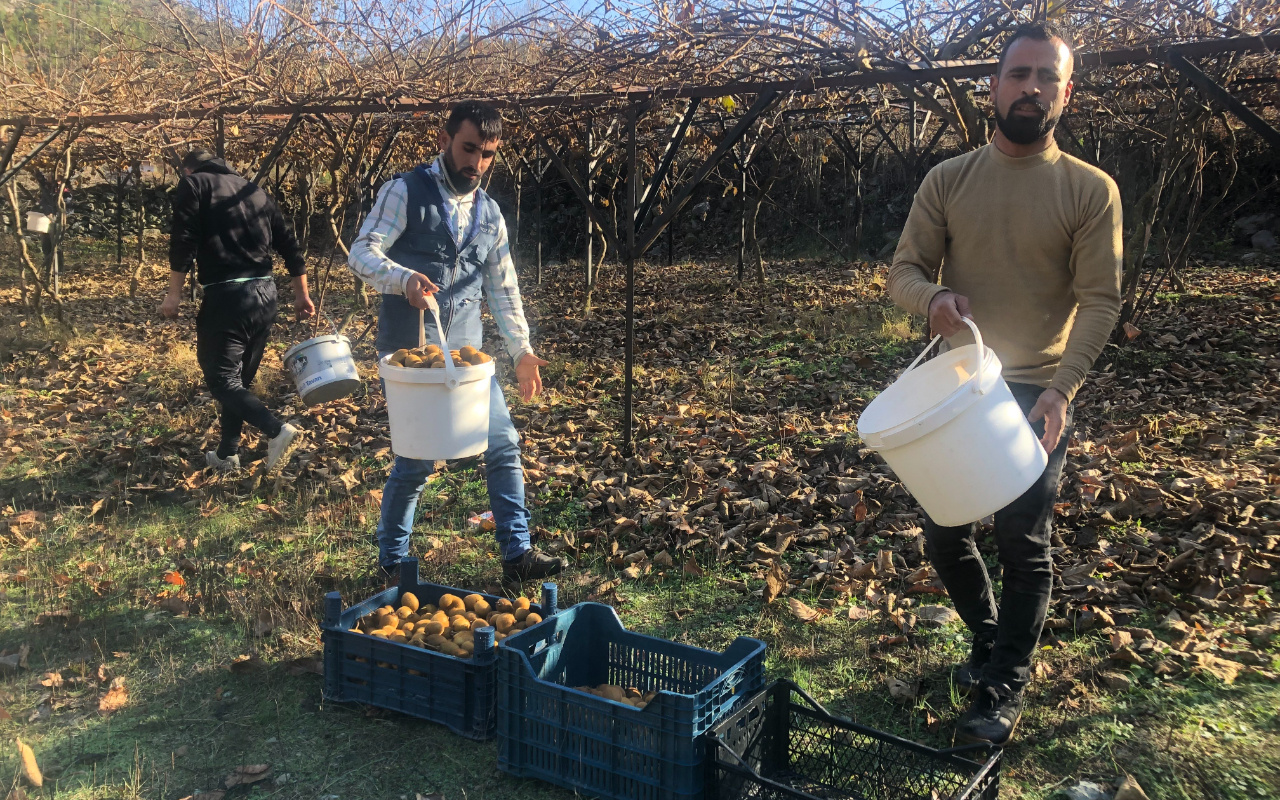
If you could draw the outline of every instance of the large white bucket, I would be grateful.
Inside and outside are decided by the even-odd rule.
[[[455,365],[446,346],[444,350],[445,369],[427,369],[402,367],[389,363],[390,354],[379,361],[379,374],[384,382],[393,452],[398,456],[424,460],[439,460],[463,458],[480,454],[487,449],[489,427],[490,391],[495,368],[494,360],[475,366],[461,367]],[[447,341],[441,329],[439,341]],[[438,312],[435,322],[439,330]]]
[[[360,386],[361,382],[351,351],[349,338],[338,334],[318,336],[295,345],[285,352],[283,360],[285,367],[293,377],[299,395],[305,404],[309,406],[331,401],[350,395]]]
[[[897,380],[869,404],[857,422],[858,432],[864,444],[878,451],[933,521],[942,526],[960,526],[985,518],[1016,500],[1043,474],[1048,457],[1001,374],[1002,365],[994,352],[984,347],[977,326],[965,318],[977,343],[953,349],[918,367],[922,357],[942,338],[937,336]]]
[[[26,221],[26,230],[38,233],[49,233],[52,219],[49,215],[34,211],[28,211]]]

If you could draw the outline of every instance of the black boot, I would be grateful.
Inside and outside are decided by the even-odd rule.
[[[1009,742],[1019,722],[1022,710],[1022,694],[1003,684],[991,684],[983,682],[975,690],[973,704],[957,723],[956,737],[964,742],[987,743],[1003,747]]]
[[[994,643],[975,638],[972,644],[969,659],[955,668],[953,680],[958,691],[963,695],[967,695],[977,688],[982,678],[983,669],[990,658]]]
[[[507,583],[517,583],[527,580],[547,577],[560,573],[567,565],[567,560],[559,558],[554,558],[546,555],[536,548],[532,548],[515,559],[503,561],[503,581]]]

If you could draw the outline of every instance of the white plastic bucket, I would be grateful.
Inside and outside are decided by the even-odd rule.
[[[472,367],[456,367],[447,347],[444,351],[445,369],[402,367],[389,363],[390,354],[379,361],[379,374],[384,382],[393,452],[398,456],[424,460],[439,460],[463,458],[480,454],[487,449],[489,428],[490,392],[495,366],[494,360]],[[439,341],[447,341],[441,329]],[[438,312],[435,322],[439,330]]]
[[[51,217],[40,212],[28,211],[26,221],[26,230],[37,233],[45,233],[49,232],[51,224]]]
[[[933,521],[942,526],[961,526],[989,516],[1017,499],[1042,475],[1049,458],[1000,373],[1002,366],[994,352],[984,347],[977,326],[965,318],[977,342],[951,350],[917,367],[923,357],[941,338],[937,336],[897,380],[869,404],[857,422],[859,436],[868,447],[878,451]]]
[[[292,347],[284,354],[283,363],[292,376],[300,397],[306,405],[311,406],[348,396],[360,386],[361,382],[351,351],[349,338],[338,334],[316,336]]]

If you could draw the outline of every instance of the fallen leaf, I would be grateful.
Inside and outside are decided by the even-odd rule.
[[[157,605],[163,610],[167,611],[175,616],[188,616],[190,612],[189,606],[185,601],[180,598],[171,596],[162,599]]]
[[[287,663],[287,669],[289,675],[296,676],[307,674],[324,675],[324,668],[322,656],[317,655],[309,657],[303,657],[295,659]]]
[[[1129,322],[1125,322],[1122,327],[1128,340],[1132,340],[1141,335],[1142,331],[1138,328]]]
[[[705,575],[704,571],[697,562],[696,558],[691,555],[685,559],[683,569],[684,573],[700,577]]]
[[[1112,800],[1149,800],[1148,796],[1141,787],[1136,779],[1126,773]]]
[[[797,618],[804,622],[815,622],[821,615],[819,611],[794,598],[788,598],[787,602],[791,613]]]
[[[852,605],[847,609],[847,618],[852,621],[859,621],[867,619],[873,615],[873,611],[862,606]]]
[[[33,750],[19,739],[16,743],[24,777],[34,787],[39,788],[43,786],[43,776]]]
[[[259,612],[255,618],[252,631],[255,637],[263,637],[268,635],[275,629],[275,625],[269,612],[265,610]]]
[[[48,688],[58,688],[64,685],[64,681],[60,672],[48,672],[39,682],[39,684]]]
[[[961,621],[959,615],[952,608],[938,605],[923,605],[916,610],[916,614],[922,626],[927,627],[937,628]]]
[[[265,663],[255,654],[248,654],[235,657],[229,666],[230,671],[237,674],[250,673],[265,668]]]
[[[889,677],[885,679],[885,684],[892,698],[896,701],[903,703],[909,703],[914,701],[919,691],[919,682],[911,683],[895,678]]]
[[[111,682],[108,690],[99,701],[98,709],[101,714],[107,715],[123,708],[128,703],[128,693],[125,687],[123,677],[116,677]]]
[[[654,566],[661,568],[671,568],[674,564],[674,560],[667,550],[663,550],[654,555],[653,562]]]
[[[169,571],[163,576],[164,583],[176,586],[181,587],[186,585],[186,581],[180,573],[176,571]]]
[[[765,605],[769,605],[782,594],[786,584],[786,577],[779,563],[775,561],[765,578],[765,586],[763,592],[762,598]]]
[[[255,765],[240,766],[224,780],[224,785],[228,789],[241,785],[256,783],[269,777],[271,769],[270,764],[259,764]]]

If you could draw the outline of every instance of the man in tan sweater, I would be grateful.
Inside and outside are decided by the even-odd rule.
[[[1116,183],[1103,172],[1058,150],[1052,132],[1071,93],[1072,54],[1066,37],[1051,24],[1020,27],[1006,43],[990,86],[998,125],[992,144],[941,163],[927,175],[917,193],[890,270],[888,290],[898,306],[929,319],[930,327],[952,346],[973,342],[961,316],[973,319],[1004,366],[1003,374],[1050,456],[1044,475],[1021,497],[995,515],[994,533],[1002,569],[1002,594],[998,608],[986,569],[974,541],[974,525],[946,529],[926,520],[926,550],[963,620],[974,634],[970,660],[956,671],[956,684],[975,693],[973,704],[958,723],[958,736],[969,741],[1008,742],[1021,715],[1022,697],[1048,605],[1053,575],[1049,549],[1052,518],[1071,425],[1073,399],[1113,329],[1120,309],[1121,209]]]

